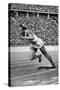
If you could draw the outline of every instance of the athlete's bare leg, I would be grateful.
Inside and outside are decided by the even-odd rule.
[[[35,55],[38,49],[33,47],[31,47],[31,52],[30,56],[31,58],[30,59],[31,61],[37,58],[39,58],[39,62],[41,62],[41,54],[39,55]]]
[[[40,50],[45,57],[49,60],[52,65],[52,67],[56,67],[55,66],[54,62],[53,62],[51,57],[47,52],[44,46],[43,45],[40,49]]]

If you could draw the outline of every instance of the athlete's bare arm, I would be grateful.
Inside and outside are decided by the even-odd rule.
[[[25,36],[21,36],[22,39],[31,40],[32,40],[35,38],[28,36],[29,37]]]
[[[30,31],[31,30],[26,30],[25,32],[25,36],[21,36],[22,39],[31,40],[35,39],[34,38]],[[28,37],[27,35],[28,33]]]
[[[33,40],[35,38],[31,35],[27,36],[21,36],[22,39],[31,40]]]

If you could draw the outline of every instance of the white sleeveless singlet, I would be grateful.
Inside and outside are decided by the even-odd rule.
[[[39,38],[34,34],[33,33],[34,40],[33,38],[33,42],[36,42],[36,44],[32,44],[32,46],[37,48],[41,48],[44,44],[41,38]]]

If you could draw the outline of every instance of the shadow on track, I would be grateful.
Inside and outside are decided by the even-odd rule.
[[[53,67],[43,66],[42,67],[38,67],[37,70],[46,69],[55,69],[57,67]]]

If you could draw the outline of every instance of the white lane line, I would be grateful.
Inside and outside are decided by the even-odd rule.
[[[17,79],[24,78],[34,75],[46,73],[51,71],[55,71],[57,69],[49,69],[51,70],[47,70],[43,72],[34,73],[27,75],[19,77],[11,78],[11,80]]]
[[[33,64],[29,62],[27,63],[27,64],[17,64],[17,65],[11,64],[11,67],[20,67],[20,66],[24,67],[24,66],[27,66],[27,64],[28,64],[28,66],[31,65],[33,66],[34,65],[34,66],[38,66],[37,64],[35,64],[34,63]],[[39,65],[40,65],[40,62]],[[34,60],[35,61],[35,60]],[[29,63],[29,64],[28,63]]]
[[[32,67],[27,67],[29,68],[25,67],[20,69],[19,67],[18,70],[18,71],[23,70],[27,70],[34,69],[38,68],[38,66],[34,66]],[[14,69],[10,71],[14,72],[15,71],[16,73],[17,69],[14,70]]]
[[[44,81],[38,80],[33,80],[25,81],[21,81],[21,83],[19,84],[24,85],[29,85],[34,84],[41,85],[50,84],[51,83],[52,84],[57,83],[57,77],[53,77],[54,79],[53,80],[49,79],[43,80]],[[19,82],[18,81],[18,83],[19,83]]]
[[[29,65],[31,65],[31,64],[33,65],[34,63],[32,64],[32,62],[31,61],[26,63],[17,63],[15,62],[15,64],[14,64],[14,61],[13,64],[11,63],[11,67],[13,67],[13,66],[18,66],[19,65],[19,66],[27,65],[27,64]],[[20,62],[20,61],[19,61]],[[29,64],[28,63],[29,63]]]

